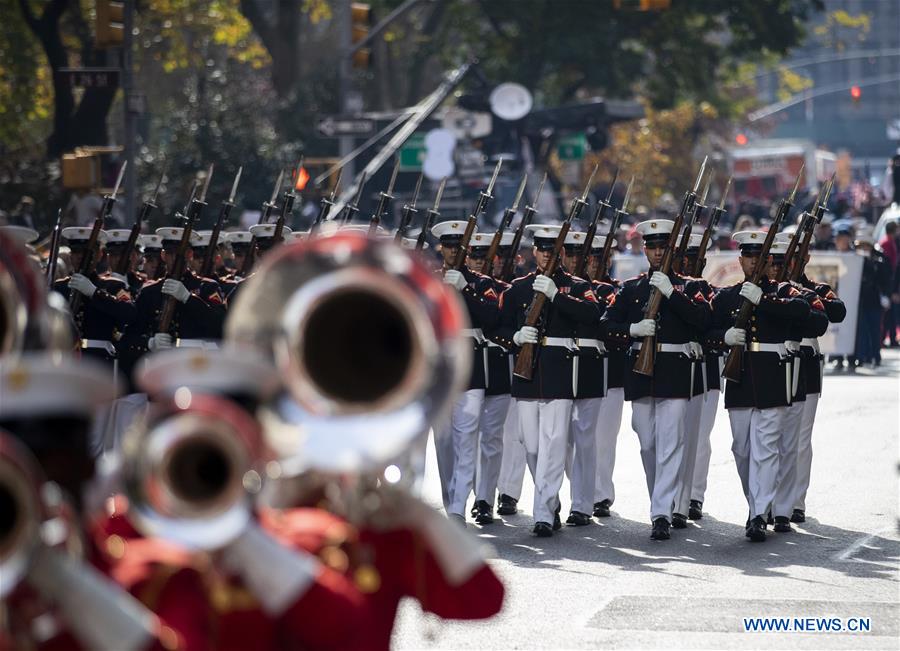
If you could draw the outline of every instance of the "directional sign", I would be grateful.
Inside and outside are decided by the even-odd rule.
[[[375,129],[375,122],[371,120],[357,118],[336,116],[329,116],[320,121],[317,125],[317,129],[322,136],[331,137],[354,136],[368,136],[374,133]]]
[[[56,73],[57,79],[67,86],[77,88],[117,88],[119,84],[120,69],[116,68],[61,68]]]
[[[560,138],[557,144],[557,154],[560,160],[569,161],[580,160],[584,158],[587,147],[586,136],[582,133],[565,136]]]

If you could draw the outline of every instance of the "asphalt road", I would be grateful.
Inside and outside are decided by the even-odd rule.
[[[726,413],[720,409],[712,436],[713,452],[703,519],[664,542],[650,541],[649,504],[636,435],[630,430],[630,410],[627,403],[619,436],[615,474],[617,497],[612,517],[581,528],[566,527],[550,540],[530,535],[532,487],[528,476],[519,514],[480,528],[470,522],[467,528],[491,548],[492,562],[508,588],[503,612],[487,622],[445,622],[424,614],[414,602],[404,604],[393,639],[397,648],[486,649],[607,648],[900,648],[900,537],[898,533],[898,442],[900,391],[898,354],[889,352],[881,369],[827,375],[814,433],[813,475],[807,503],[808,521],[790,534],[771,534],[765,544],[750,544],[743,535],[746,508],[730,450],[731,436]],[[871,630],[864,633],[743,632],[743,617],[870,617]],[[438,506],[441,494],[431,451],[425,486],[425,499]],[[566,483],[563,488],[563,520],[568,510]]]

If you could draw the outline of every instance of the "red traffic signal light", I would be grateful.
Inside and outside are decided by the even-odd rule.
[[[853,85],[850,89],[850,93],[851,97],[854,101],[859,101],[861,97],[861,88],[857,85]]]
[[[735,141],[737,144],[742,146],[747,144],[748,142],[748,137],[743,133],[738,133],[735,137]]]

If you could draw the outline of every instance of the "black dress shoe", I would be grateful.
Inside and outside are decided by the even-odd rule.
[[[588,525],[592,523],[591,517],[584,513],[576,511],[572,511],[567,519],[566,524],[572,526],[584,526]]]
[[[753,542],[766,542],[765,519],[761,516],[757,516],[751,520],[745,535]]]
[[[690,503],[688,515],[688,519],[693,520],[698,520],[702,519],[702,502],[695,500],[691,500]]]
[[[478,511],[477,500],[476,502],[472,507],[470,510],[470,516],[474,519],[477,515]]]
[[[654,520],[651,535],[651,539],[656,540],[666,540],[670,539],[670,526],[668,521],[663,516]]]
[[[605,499],[601,501],[594,504],[593,509],[593,516],[598,518],[605,517],[610,517],[611,513],[610,512],[611,503],[609,499]]]
[[[804,523],[806,520],[805,511],[800,509],[794,509],[791,517],[790,518],[790,522],[797,523]]]
[[[492,507],[486,500],[479,500],[475,502],[476,512],[474,519],[477,524],[482,525],[490,524],[494,522],[492,511],[493,511]]]
[[[767,525],[774,525],[775,521],[773,517],[771,512],[768,512],[767,515],[765,523]]]
[[[672,517],[672,521],[671,526],[676,529],[683,529],[687,528],[687,518],[683,515],[678,513],[674,513]]]
[[[553,534],[553,529],[549,523],[543,522],[536,522],[533,529],[533,533],[538,537],[551,537]]]
[[[775,532],[782,533],[788,533],[793,531],[792,527],[791,529],[789,518],[785,516],[775,516],[775,523],[773,529]]]
[[[560,530],[562,526],[560,515],[560,511],[561,507],[557,507],[557,508],[554,514],[554,519],[552,527],[554,531]]]
[[[500,494],[497,511],[498,515],[515,515],[517,512],[517,500],[506,494]]]

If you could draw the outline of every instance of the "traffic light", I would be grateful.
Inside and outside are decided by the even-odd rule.
[[[858,104],[861,98],[861,88],[857,85],[853,85],[850,89],[850,94],[852,101],[853,99],[854,104]]]
[[[122,45],[124,40],[124,2],[112,0],[96,0],[95,43],[98,48],[117,47]]]
[[[614,0],[613,5],[616,10],[654,11],[660,11],[669,9],[671,5],[671,0]]]
[[[738,133],[735,137],[735,141],[737,145],[743,146],[748,143],[748,137],[743,133]]]
[[[351,39],[353,46],[362,41],[368,36],[370,26],[372,23],[372,14],[370,5],[365,3],[353,2],[351,5],[351,31]],[[371,49],[367,47],[362,47],[354,52],[352,63],[354,68],[365,69],[369,67],[371,53]]]

